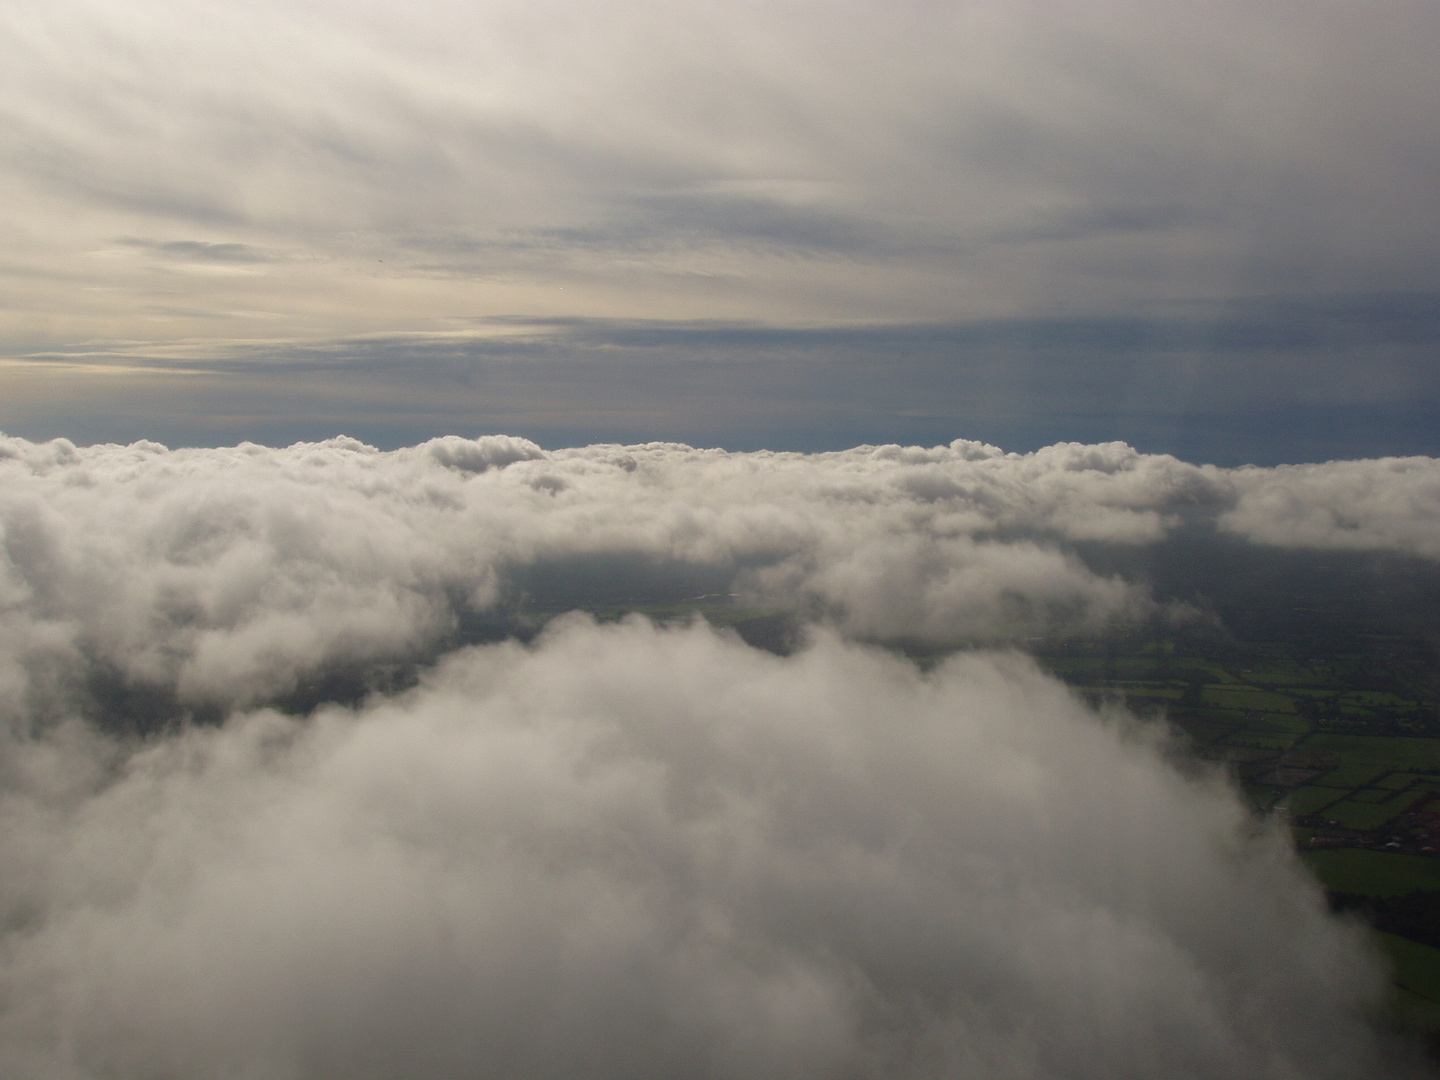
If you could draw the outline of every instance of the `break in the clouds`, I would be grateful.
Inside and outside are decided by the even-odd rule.
[[[1187,414],[1187,387],[1222,388],[1240,399],[1202,413],[1211,425],[1238,411],[1249,431],[1277,430],[1251,460],[1324,460],[1350,399],[1312,393],[1377,364],[1388,374],[1351,390],[1390,409],[1361,423],[1339,454],[1435,451],[1416,417],[1389,443],[1373,434],[1414,403],[1415,372],[1431,370],[1437,319],[1437,13],[1430,2],[1288,5],[1095,3],[657,3],[646,0],[391,3],[12,0],[0,15],[0,427],[38,437],[153,438],[176,412],[201,413],[179,438],[197,444],[324,437],[370,422],[388,446],[490,425],[562,442],[656,437],[800,448],[964,432],[1017,445],[1015,430],[980,430],[993,407],[965,412],[954,400],[996,385],[973,377],[975,336],[996,325],[1020,329],[1001,359],[1034,377],[1007,384],[999,412],[1043,417],[1022,443],[1122,438],[1189,453],[1164,425]],[[415,367],[406,383],[370,379],[363,359],[377,334],[433,346],[503,347],[519,320],[583,320],[596,325],[792,330],[955,328],[953,338],[895,379],[895,356],[871,356],[836,379],[821,364],[804,382],[844,404],[819,424],[802,400],[761,388],[750,404],[786,406],[757,440],[736,408],[715,433],[687,409],[684,364],[640,380],[629,423],[585,411],[585,394],[530,403],[488,371],[465,416],[441,415],[453,391],[444,365]],[[1162,339],[1141,342],[1135,378],[1100,377],[1102,418],[1084,424],[1048,400],[1047,387],[1084,383],[1107,358],[1085,347],[1093,321],[1138,332],[1178,325],[1203,331],[1178,362]],[[304,416],[283,365],[213,386],[214,362],[298,361],[317,348],[339,362],[321,387],[301,376]],[[1423,311],[1421,334],[1400,340],[1380,327],[1336,339],[1333,314],[1356,306]],[[1241,343],[1238,378],[1234,343],[1203,328],[1230,326],[1237,304],[1285,313],[1257,342]],[[90,416],[97,377],[138,414]],[[706,397],[745,396],[746,372],[726,366]],[[1160,402],[1142,392],[1157,362],[1170,388]],[[910,417],[941,407],[938,430],[914,430]],[[814,351],[801,339],[781,349],[790,360]]]
[[[15,1078],[587,1076],[1117,1078],[1337,1078],[1409,1075],[1365,1019],[1381,983],[1354,927],[1335,922],[1279,834],[1255,834],[1243,807],[1217,778],[1181,777],[1145,738],[1099,718],[1017,656],[959,658],[922,677],[907,661],[824,637],[789,659],[761,653],[700,624],[660,631],[640,619],[606,628],[580,618],[552,628],[535,646],[494,645],[455,654],[407,695],[299,719],[263,711],[156,739],[130,752],[75,729],[7,748],[1,818],[0,1063]]]

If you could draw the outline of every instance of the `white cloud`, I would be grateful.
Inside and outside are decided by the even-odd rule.
[[[1079,541],[1131,549],[1210,522],[1259,542],[1388,550],[1433,557],[1438,465],[1429,459],[1228,472],[1137,452],[1121,444],[1056,446],[1022,456],[966,441],[938,448],[864,447],[833,454],[730,453],[672,445],[602,446],[548,452],[518,438],[448,438],[385,454],[344,438],[282,449],[167,450],[153,444],[80,448],[10,439],[0,445],[0,631],[10,644],[0,669],[0,693],[11,720],[65,712],[95,677],[169,693],[183,705],[230,707],[284,696],[307,679],[380,661],[422,659],[449,638],[464,613],[486,610],[511,590],[565,580],[547,603],[578,603],[602,586],[615,597],[654,595],[660,580],[732,592],[745,604],[825,619],[853,636],[946,643],[1081,634],[1162,614],[1141,584],[1087,568],[1072,546]]]
[[[1396,552],[1433,559],[1440,558],[1440,463],[1428,456],[1357,461],[1333,461],[1326,464],[1237,469],[1232,475],[1239,497],[1234,507],[1219,518],[1219,526],[1254,542],[1286,547]]]
[[[1254,834],[1244,808],[1215,780],[1180,777],[1150,743],[1102,721],[1020,657],[970,654],[923,676],[902,660],[825,637],[790,659],[763,654],[700,625],[661,631],[638,619],[606,627],[571,618],[529,649],[507,644],[459,652],[405,696],[297,719],[263,711],[154,740],[128,753],[69,727],[9,750],[0,813],[0,1069],[19,1080],[79,1077],[710,1076],[1232,1077],[1373,1077],[1392,1067],[1363,1018],[1382,987],[1353,930],[1334,921],[1278,836]]]
[[[474,1075],[586,1075],[1116,1077],[1351,1077],[1389,1068],[1365,1018],[1384,982],[1352,931],[1331,919],[1279,836],[1260,831],[1221,781],[1177,774],[1154,735],[1096,715],[1022,657],[970,652],[926,674],[844,637],[1003,642],[1156,617],[1157,605],[1137,582],[1096,572],[1083,559],[1222,528],[1265,544],[1359,547],[1435,557],[1425,538],[1439,498],[1431,459],[1224,471],[1114,445],[1060,445],[1022,456],[968,441],[935,448],[866,447],[830,454],[729,453],[670,444],[544,450],[520,438],[441,439],[386,454],[354,441],[207,450],[0,441],[0,973],[0,1073],[29,1077]],[[672,590],[689,582],[823,623],[793,657],[769,656],[708,628],[560,619],[537,642],[455,650],[459,625],[518,588]],[[352,710],[329,703],[302,717],[257,707],[346,677],[382,690]],[[421,682],[405,693],[365,680],[395,660]],[[216,722],[187,725],[177,711],[204,707]]]

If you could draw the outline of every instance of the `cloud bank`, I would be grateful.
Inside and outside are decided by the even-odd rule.
[[[1434,559],[1440,558],[1440,472],[1433,457],[1411,457],[1260,469],[1244,468],[1234,474],[1240,496],[1235,506],[1220,517],[1221,527],[1256,542],[1279,546],[1368,551],[1397,551]]]
[[[530,603],[551,611],[573,606],[670,602],[723,593],[754,609],[826,621],[852,637],[946,644],[1085,635],[1184,614],[1155,601],[1142,582],[1086,565],[1080,544],[1135,550],[1177,534],[1217,529],[1256,544],[1383,551],[1435,559],[1440,467],[1432,458],[1340,463],[1302,468],[1220,470],[1123,446],[1062,444],[1023,456],[965,440],[936,448],[866,447],[830,454],[729,453],[674,445],[602,446],[547,452],[524,440],[491,435],[473,441],[451,436],[386,454],[346,438],[279,449],[168,450],[155,444],[86,447],[10,439],[0,443],[0,630],[6,643],[0,703],[10,721],[23,726],[105,689],[162,693],[185,707],[231,708],[274,700],[333,670],[431,657],[476,617]]]
[[[730,453],[671,444],[545,450],[523,439],[487,435],[382,452],[355,441],[207,450],[0,440],[0,1072],[17,1078],[604,1076],[1357,1077],[1407,1074],[1403,1054],[1371,1025],[1385,982],[1355,929],[1332,919],[1280,835],[1258,828],[1220,777],[1177,770],[1161,735],[1118,714],[1101,717],[1019,655],[969,650],[927,672],[863,640],[1004,645],[1036,635],[1076,637],[1183,616],[1124,573],[1101,570],[1096,552],[1139,551],[1181,535],[1432,558],[1440,463],[1423,458],[1228,471],[1107,445],[1062,444],[1024,455],[965,440],[938,447],[867,446],[836,454]],[[581,605],[672,604],[706,595],[811,624],[795,652],[777,657],[705,625],[557,618],[531,643],[465,644],[476,624]]]
[[[532,647],[497,644],[457,652],[408,694],[299,719],[264,710],[152,741],[130,752],[73,728],[7,749],[1,816],[0,1066],[14,1078],[506,1076],[921,1077],[1368,1077],[1406,1073],[1364,1021],[1381,987],[1354,929],[1333,922],[1278,835],[1254,833],[1244,810],[1217,780],[1179,776],[1150,742],[1098,718],[1018,656],[964,655],[923,676],[906,661],[825,635],[789,659],[760,652],[700,624],[661,630],[639,618],[604,627],[578,616],[555,625]]]

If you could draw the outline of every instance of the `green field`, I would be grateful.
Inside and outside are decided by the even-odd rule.
[[[1422,1012],[1434,1025],[1440,1018],[1440,978],[1440,950],[1393,934],[1381,933],[1376,935],[1385,954],[1393,967],[1394,982],[1404,990],[1430,1004],[1431,1008]],[[1409,1007],[1412,1012],[1419,1012],[1413,1004]]]
[[[1093,700],[1123,701],[1140,715],[1158,717],[1185,735],[1191,754],[1223,763],[1256,813],[1280,814],[1290,823],[1304,861],[1335,900],[1359,917],[1385,919],[1376,905],[1407,905],[1416,896],[1440,892],[1440,686],[1433,662],[1397,663],[1390,654],[1329,653],[1313,642],[1306,658],[1280,656],[1293,645],[1233,642],[1207,648],[1176,641],[1136,643],[1130,656],[1117,642],[1101,648],[1074,646],[1039,655],[1040,662]],[[1440,1034],[1440,948],[1413,922],[1398,925],[1408,936],[1376,930],[1374,940],[1393,968],[1393,1017],[1411,1029]]]
[[[1293,790],[1283,804],[1292,816],[1301,816],[1313,813],[1325,806],[1336,801],[1342,793],[1329,788],[1307,786]]]
[[[1440,770],[1440,739],[1353,735],[1321,734],[1313,736],[1313,748],[1331,751],[1342,755],[1349,760],[1373,762],[1395,768],[1409,768],[1415,770]]]
[[[1325,810],[1324,817],[1346,828],[1365,830],[1375,829],[1385,824],[1413,803],[1423,793],[1417,792],[1392,798],[1386,801],[1377,803],[1357,797],[1351,797]]]
[[[1297,818],[1325,809],[1325,819],[1310,824],[1372,833],[1440,788],[1440,738],[1397,734],[1392,729],[1414,720],[1417,709],[1435,709],[1436,687],[1361,666],[1349,653],[1295,660],[1266,656],[1281,646],[1230,646],[1230,657],[1187,655],[1183,642],[1143,642],[1128,653],[1112,644],[1104,651],[1071,648],[1057,654],[1040,653],[1041,663],[1094,700],[1121,700],[1143,715],[1161,715],[1188,736],[1196,753],[1230,763],[1256,807],[1282,807]],[[1358,679],[1396,683],[1393,689],[1354,685]]]
[[[1424,890],[1440,890],[1440,860],[1407,854],[1353,849],[1343,850],[1309,851],[1302,854],[1303,861],[1326,887],[1337,892],[1383,897]]]
[[[1294,712],[1294,705],[1288,696],[1271,691],[1236,686],[1216,687],[1211,686],[1204,689],[1203,693],[1205,702],[1223,708],[1277,712]]]

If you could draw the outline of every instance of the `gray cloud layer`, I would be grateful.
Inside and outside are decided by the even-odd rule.
[[[1119,1078],[1124,1077],[1370,1077],[1403,1073],[1362,1020],[1381,988],[1353,930],[1334,923],[1278,835],[1253,835],[1242,807],[1219,783],[1177,775],[1145,740],[1100,722],[1062,688],[1016,657],[968,656],[923,677],[907,662],[825,637],[789,660],[754,651],[701,625],[661,631],[640,620],[603,628],[581,618],[553,628],[536,647],[492,646],[453,655],[414,692],[352,712],[328,708],[303,721],[263,711],[152,742],[114,763],[115,747],[71,729],[7,750],[1,807],[0,1066],[13,1078],[594,1076]]]
[[[478,6],[435,0],[400,13],[377,4],[134,1],[122,13],[96,0],[12,0],[0,22],[0,181],[5,192],[6,274],[18,300],[0,313],[5,354],[66,342],[162,342],[193,349],[201,338],[304,341],[372,331],[445,330],[450,320],[489,315],[746,318],[787,324],[1132,310],[1137,305],[1241,296],[1435,289],[1436,76],[1430,60],[1440,30],[1431,5],[1397,0],[1362,11],[1338,1],[1272,10],[1214,0],[1180,9],[1111,0],[1082,8],[1048,3],[655,4],[652,0]]]
[[[867,441],[939,441],[960,433],[1013,447],[1112,439],[1227,465],[1440,451],[1434,432],[1440,106],[1440,18],[1426,0],[1264,7],[1217,0],[1161,8],[1136,1],[746,3],[552,0],[527,6],[430,0],[400,11],[372,2],[9,0],[0,20],[0,425],[26,437],[212,445],[321,439],[342,430],[392,448],[455,430],[513,430],[549,444],[667,439],[740,448],[832,449]],[[685,342],[661,364],[631,362],[654,347],[616,345],[638,325]],[[530,336],[529,366],[497,363],[519,336]]]
[[[442,334],[378,335],[309,344],[211,341],[166,351],[135,343],[105,349],[93,341],[0,369],[0,429],[35,440],[63,435],[79,442],[127,442],[143,437],[181,446],[314,441],[343,431],[386,449],[407,446],[444,432],[504,429],[552,445],[664,440],[735,449],[832,450],[869,442],[935,444],[957,435],[1028,451],[1060,441],[1104,442],[1120,438],[1140,448],[1228,466],[1440,452],[1440,371],[1432,361],[1440,342],[1440,293],[1196,303],[1172,314],[1000,319],[902,325],[782,328],[752,322],[602,319],[497,319],[464,321]],[[252,253],[179,247],[165,258],[212,266],[243,266]]]

